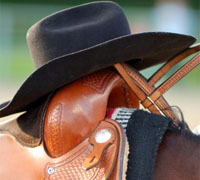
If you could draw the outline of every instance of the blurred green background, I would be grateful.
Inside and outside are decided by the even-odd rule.
[[[29,27],[42,18],[56,11],[91,1],[71,0],[31,0],[27,1],[23,0],[1,0],[0,3],[0,84],[9,82],[19,84],[20,84],[35,70],[26,44],[26,33]],[[131,27],[132,33],[136,33],[150,31],[164,31],[188,34],[195,36],[199,39],[200,31],[200,20],[199,22],[200,11],[199,0],[192,0],[190,1],[180,0],[114,0],[122,6],[128,18]],[[198,68],[194,71],[179,84],[188,84],[194,86],[199,86],[200,82],[199,80],[200,72]],[[151,75],[155,68],[143,72],[146,76]]]
[[[59,10],[92,1],[70,0],[0,0],[0,102],[2,102],[12,98],[12,97],[23,82],[34,70],[32,59],[29,53],[26,42],[26,33],[29,27],[44,17]],[[163,31],[180,33],[192,35],[199,39],[200,39],[200,0],[122,0],[114,0],[122,6],[129,21],[132,33],[136,33],[152,31]],[[199,91],[200,87],[200,67],[198,67],[174,87],[172,89],[166,96],[171,105],[178,105],[184,112],[186,120],[189,121],[191,126],[194,127],[200,123],[199,117],[197,113],[200,105],[196,99],[200,99],[200,95]],[[159,66],[147,69],[142,72],[145,76],[149,77]],[[180,65],[179,63],[170,73],[171,75]]]

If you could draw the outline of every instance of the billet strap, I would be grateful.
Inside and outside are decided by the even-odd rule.
[[[194,45],[188,48],[167,62],[160,68],[148,79],[148,83],[152,86],[154,86],[168,71],[174,66],[182,60],[187,57],[199,51],[200,51],[200,44],[195,44],[197,45]]]
[[[174,120],[174,124],[176,125],[180,124],[178,119],[167,102],[162,95],[176,83],[192,70],[197,66],[199,65],[200,61],[200,55],[198,55],[193,58],[187,63],[183,66],[169,78],[164,82],[157,88],[154,88],[156,87],[150,85],[148,81],[135,69],[131,68],[127,65],[123,63],[119,63],[114,65],[114,66],[137,96],[141,103],[145,108],[150,110],[151,112],[159,114],[163,114],[167,116],[172,118]]]

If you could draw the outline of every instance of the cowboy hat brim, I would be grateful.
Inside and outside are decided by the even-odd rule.
[[[147,33],[144,33],[122,36],[97,45],[77,52],[59,57],[50,61],[38,69],[29,76],[19,89],[11,101],[0,105],[0,118],[8,115],[26,110],[34,102],[51,92],[61,87],[93,72],[111,66],[116,63],[124,61],[130,62],[132,66],[139,70],[146,68],[159,63],[167,61],[194,43],[196,39],[191,36],[172,33],[156,32],[151,32]]]

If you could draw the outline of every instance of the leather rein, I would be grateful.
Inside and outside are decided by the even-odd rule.
[[[153,113],[160,114],[172,118],[173,122],[175,126],[179,127],[180,121],[168,103],[162,95],[167,91],[180,80],[200,64],[200,53],[187,62],[172,75],[159,86],[156,89],[155,85],[170,69],[185,58],[199,51],[200,51],[200,43],[189,48],[188,48],[167,62],[160,68],[147,80],[140,72],[124,63],[118,63],[114,65],[114,66],[119,73],[128,85],[136,95],[143,107]],[[184,128],[188,128],[187,126]]]

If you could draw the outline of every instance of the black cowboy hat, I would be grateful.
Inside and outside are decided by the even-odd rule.
[[[26,110],[34,102],[51,92],[79,78],[98,70],[111,66],[116,63],[126,61],[139,70],[168,60],[194,43],[195,39],[190,36],[171,33],[158,32],[154,32],[135,34],[130,34],[130,29],[126,18],[121,8],[116,3],[110,2],[104,2],[100,1],[87,4],[64,10],[51,15],[38,22],[30,28],[27,34],[27,38],[28,44],[36,69],[21,86],[11,101],[4,103],[0,105],[0,117]]]

